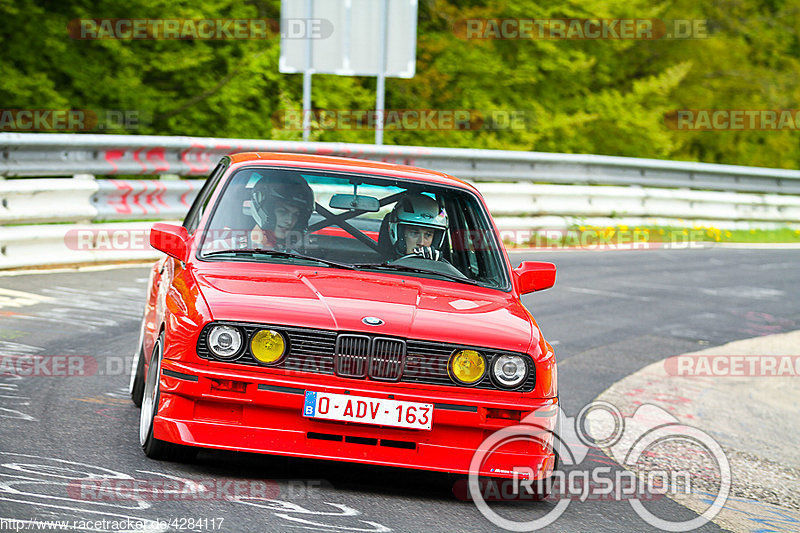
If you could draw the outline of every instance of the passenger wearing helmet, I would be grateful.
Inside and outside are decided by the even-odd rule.
[[[400,256],[412,255],[418,255],[424,258],[434,260],[443,260],[441,251],[448,225],[448,219],[445,210],[439,206],[438,202],[431,197],[418,193],[410,193],[399,200],[390,214],[388,223],[389,236],[394,252]]]
[[[250,233],[250,240],[253,246],[270,249],[287,250],[302,246],[304,234],[311,214],[314,208],[314,198],[313,191],[302,177],[289,173],[281,173],[276,177],[268,176],[260,179],[253,188],[251,195],[251,214],[256,223]]]

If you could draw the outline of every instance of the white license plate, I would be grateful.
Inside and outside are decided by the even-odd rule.
[[[333,394],[311,391],[306,391],[303,413],[305,417],[390,426],[408,428],[430,430],[433,416],[433,404],[354,396],[350,395]]]

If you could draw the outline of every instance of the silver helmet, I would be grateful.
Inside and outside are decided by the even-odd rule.
[[[448,218],[444,209],[437,201],[430,197],[419,193],[408,193],[395,206],[389,217],[389,234],[390,240],[395,249],[400,253],[404,253],[404,230],[406,226],[415,226],[431,229],[435,232],[432,244],[437,250],[442,246],[448,225]]]

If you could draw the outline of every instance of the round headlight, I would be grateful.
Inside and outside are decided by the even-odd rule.
[[[502,355],[495,358],[492,364],[492,369],[493,375],[497,383],[503,387],[512,388],[519,386],[525,379],[528,373],[528,368],[526,362],[523,357],[515,355]]]
[[[236,328],[224,325],[216,325],[210,331],[208,337],[208,346],[214,356],[220,359],[230,359],[236,356],[239,352],[242,345],[242,337],[240,331]]]
[[[469,385],[475,384],[484,377],[486,370],[486,360],[482,354],[474,350],[460,350],[451,355],[448,365],[451,377],[458,382]]]
[[[284,354],[286,349],[286,343],[284,337],[278,332],[273,330],[265,329],[257,332],[252,338],[250,345],[251,352],[256,360],[264,364],[272,364],[280,360]]]

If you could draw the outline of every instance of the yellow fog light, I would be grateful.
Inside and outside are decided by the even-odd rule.
[[[261,363],[266,364],[271,364],[279,361],[284,354],[286,347],[286,343],[284,337],[279,332],[272,330],[259,330],[252,338],[250,345],[251,351],[255,359]]]
[[[486,361],[483,355],[474,350],[461,350],[454,353],[450,358],[448,367],[451,377],[458,382],[469,385],[475,384],[482,379],[486,371]]]

